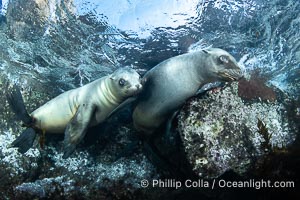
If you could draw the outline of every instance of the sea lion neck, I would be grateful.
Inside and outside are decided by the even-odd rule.
[[[211,59],[209,54],[205,53],[201,51],[197,51],[199,52],[195,52],[190,55],[192,57],[186,59],[192,60],[193,64],[191,67],[191,71],[190,72],[192,77],[197,81],[198,85],[203,85],[208,83],[218,81],[212,75],[212,71],[214,67],[214,64]]]
[[[121,102],[122,98],[118,97],[121,96],[112,91],[114,90],[113,82],[110,78],[106,78],[102,81],[101,81],[98,92],[104,97],[106,101],[110,103],[115,105],[119,105]]]

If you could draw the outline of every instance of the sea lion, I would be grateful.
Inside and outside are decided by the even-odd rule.
[[[157,65],[146,73],[143,78],[145,82],[144,89],[139,95],[136,106],[133,112],[133,122],[136,129],[141,132],[150,135],[188,99],[196,94],[198,90],[206,84],[221,81],[226,81],[225,82],[238,80],[242,76],[241,71],[234,57],[224,50],[217,48],[209,48],[202,50],[188,53],[171,58],[164,61]]]
[[[12,109],[28,128],[12,143],[12,147],[17,147],[21,153],[25,153],[32,146],[36,133],[36,131],[50,133],[65,133],[64,144],[64,153],[63,157],[66,158],[74,151],[76,146],[82,139],[85,135],[88,127],[97,125],[107,119],[118,107],[123,105],[126,101],[123,100],[136,95],[142,90],[141,77],[136,71],[128,67],[124,67],[117,70],[112,74],[101,78],[79,88],[70,90],[61,94],[35,110],[29,115],[26,110],[24,104],[20,91],[16,87],[6,95]]]

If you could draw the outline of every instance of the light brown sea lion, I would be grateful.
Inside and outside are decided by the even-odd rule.
[[[24,104],[20,91],[16,87],[7,94],[8,101],[13,110],[28,128],[12,143],[12,147],[18,147],[18,149],[21,153],[25,153],[32,145],[36,135],[36,131],[39,131],[49,133],[65,133],[64,146],[64,158],[66,158],[74,151],[76,146],[82,139],[85,135],[88,127],[97,125],[107,119],[118,106],[122,105],[126,99],[135,95],[141,91],[142,87],[140,75],[134,70],[128,67],[124,67],[117,70],[112,74],[101,78],[79,88],[70,90],[59,95],[34,111],[29,115],[26,110]]]

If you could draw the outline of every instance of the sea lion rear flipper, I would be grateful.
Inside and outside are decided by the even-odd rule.
[[[86,104],[81,104],[78,109],[76,113],[69,123],[68,123],[65,131],[64,146],[64,153],[63,158],[67,158],[73,153],[75,149],[77,144],[83,139],[86,133],[87,129],[89,125],[90,119],[93,113],[94,109],[92,105]]]
[[[11,91],[8,91],[7,89],[6,95],[9,105],[13,111],[16,115],[18,119],[22,121],[24,124],[29,125],[32,123],[32,119],[28,113],[25,107],[21,92],[20,91],[19,87],[16,85],[14,85]]]
[[[31,128],[27,128],[26,130],[22,132],[20,136],[10,145],[13,147],[17,147],[19,152],[22,153],[22,154],[27,152],[32,146],[36,136],[35,130]]]

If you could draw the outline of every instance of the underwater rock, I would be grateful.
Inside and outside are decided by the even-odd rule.
[[[238,96],[238,83],[232,83],[231,85],[217,92],[213,91],[208,92],[203,98],[194,98],[187,102],[178,115],[178,130],[182,144],[182,148],[193,171],[199,177],[209,179],[219,177],[228,171],[232,171],[241,176],[252,172],[260,168],[261,160],[267,159],[268,155],[277,149],[285,149],[291,145],[296,139],[296,127],[293,121],[289,120],[286,107],[283,103],[278,101],[270,102],[261,101],[245,102]]]
[[[64,197],[66,199],[82,198],[85,199],[94,199],[104,195],[103,199],[109,196],[115,199],[119,197],[127,198],[133,193],[141,189],[140,181],[144,179],[151,179],[156,176],[155,169],[152,165],[140,151],[136,151],[133,155],[116,159],[116,156],[121,153],[129,141],[130,131],[128,128],[122,127],[111,133],[113,137],[102,136],[97,140],[93,137],[93,143],[89,145],[85,143],[81,144],[77,152],[68,159],[63,159],[61,151],[63,138],[55,138],[47,137],[44,150],[37,144],[22,156],[15,148],[10,147],[11,142],[15,140],[16,136],[9,130],[1,132],[0,139],[0,179],[1,183],[0,194],[4,199],[34,199],[39,198],[55,199]]]
[[[49,27],[52,22],[63,21],[67,19],[67,15],[74,12],[73,4],[73,0],[62,1],[58,4],[56,1],[38,0],[31,0],[27,1],[19,0],[9,2],[7,10],[7,21],[9,32],[12,37],[16,39],[31,39],[43,36]]]

